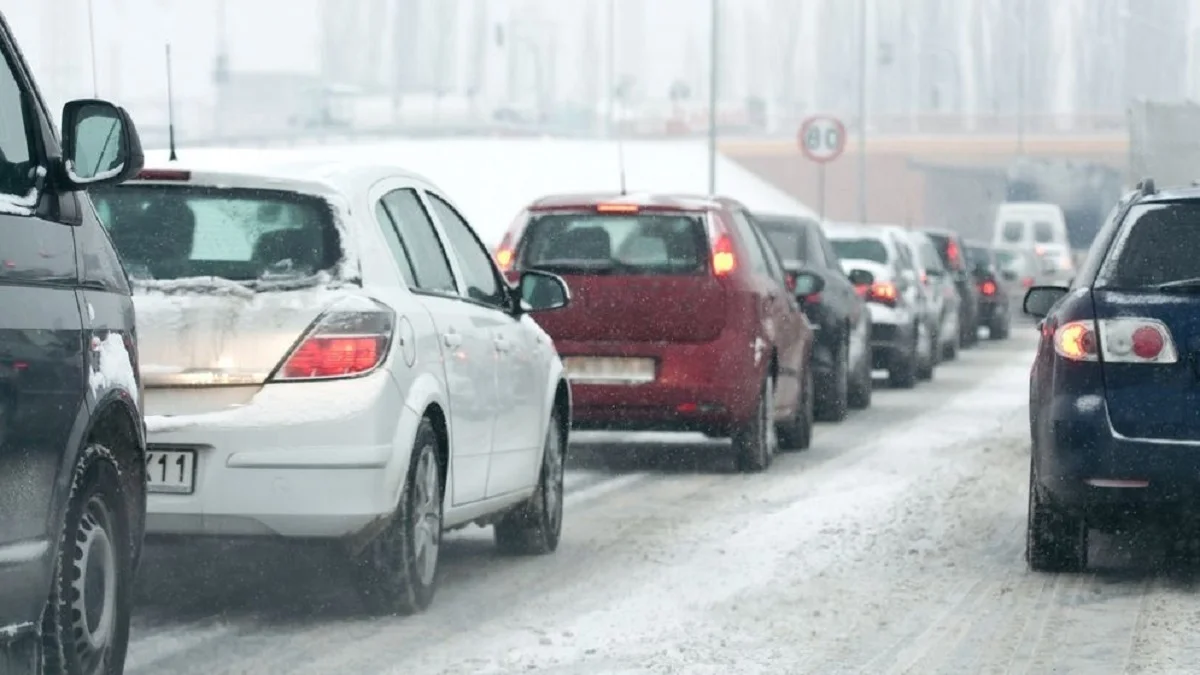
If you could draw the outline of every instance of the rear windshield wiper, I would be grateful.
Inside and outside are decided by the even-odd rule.
[[[533,269],[554,273],[601,274],[608,274],[617,270],[617,264],[611,260],[550,260],[552,261],[539,262],[530,266]]]
[[[1193,292],[1200,291],[1200,277],[1195,277],[1155,285],[1151,287],[1153,290],[1166,291]]]

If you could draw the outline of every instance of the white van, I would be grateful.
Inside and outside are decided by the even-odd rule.
[[[1006,202],[998,206],[994,223],[993,248],[1028,252],[1042,264],[1039,276],[1049,277],[1051,282],[1066,282],[1073,274],[1074,269],[1063,211],[1058,205],[1044,202]]]

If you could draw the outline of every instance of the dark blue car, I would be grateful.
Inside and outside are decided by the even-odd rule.
[[[1196,504],[1200,490],[1200,187],[1157,191],[1149,179],[1112,209],[1071,287],[1031,287],[1024,300],[1025,312],[1041,320],[1041,339],[1031,374],[1030,409],[1032,444],[1027,549],[1028,562],[1034,570],[1071,571],[1086,569],[1088,529],[1112,530],[1132,519],[1174,513]]]

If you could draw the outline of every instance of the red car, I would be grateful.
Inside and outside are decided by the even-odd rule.
[[[801,309],[802,297],[820,292],[822,279],[813,274],[787,275],[774,251],[743,205],[731,199],[675,195],[580,194],[544,197],[519,214],[494,255],[510,279],[527,269],[549,270],[565,278],[573,296],[568,308],[534,317],[553,339],[571,379],[577,429],[691,431],[730,438],[739,467],[747,471],[765,470],[779,447],[807,449],[812,435],[813,389],[810,359],[814,337]]]

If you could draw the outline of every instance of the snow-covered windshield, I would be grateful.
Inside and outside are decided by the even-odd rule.
[[[95,189],[91,193],[98,214],[133,279],[166,280],[196,277],[215,277],[236,281],[256,281],[278,276],[309,276],[334,269],[342,257],[339,235],[329,206],[322,198],[275,190],[163,185],[131,184],[116,187]]]

